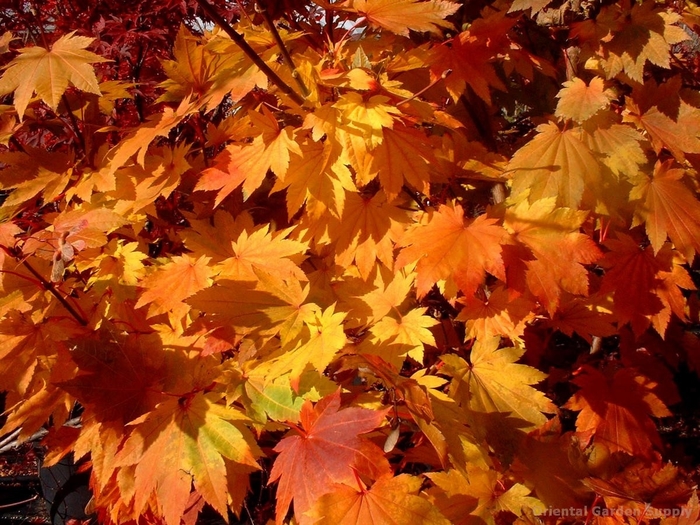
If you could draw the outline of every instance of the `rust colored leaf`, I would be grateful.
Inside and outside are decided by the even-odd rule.
[[[297,519],[303,520],[306,513],[320,496],[332,490],[334,483],[354,483],[354,470],[375,480],[391,471],[382,449],[359,436],[371,431],[381,424],[387,412],[350,407],[340,410],[340,392],[320,400],[314,407],[308,400],[301,409],[301,426],[295,435],[286,437],[274,448],[279,454],[274,463],[269,482],[279,481],[276,509],[277,513],[276,524],[281,525],[291,502],[294,501],[294,512]]]

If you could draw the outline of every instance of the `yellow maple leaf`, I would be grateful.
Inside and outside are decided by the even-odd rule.
[[[291,232],[287,231],[269,233],[269,225],[249,233],[244,230],[235,241],[230,242],[234,256],[225,259],[215,267],[219,279],[231,279],[247,281],[257,281],[258,277],[253,269],[263,271],[272,276],[282,279],[294,278],[300,280],[307,280],[304,273],[293,260],[301,261],[307,248],[307,244],[285,238]]]
[[[482,413],[499,412],[521,420],[518,424],[522,430],[531,429],[548,421],[544,414],[556,412],[555,407],[544,394],[531,386],[544,380],[547,375],[534,368],[516,363],[526,350],[514,347],[499,349],[500,336],[476,342],[472,348],[469,363],[455,354],[441,356],[441,360],[445,363],[445,373],[453,377],[449,396],[460,401],[463,407]]]
[[[601,162],[617,176],[624,175],[628,177],[635,176],[639,170],[639,166],[647,163],[647,157],[641,145],[643,138],[640,132],[629,125],[619,124],[620,118],[608,111],[597,114],[586,121],[582,127],[584,131],[581,136],[581,140],[591,151],[602,154]]]
[[[301,145],[301,155],[292,153],[290,166],[284,180],[278,179],[271,192],[275,192],[286,188],[287,192],[286,196],[288,216],[292,218],[305,203],[308,216],[312,219],[318,220],[324,213],[329,212],[338,217],[342,215],[345,199],[345,190],[356,191],[351,175],[347,167],[339,162],[339,152],[329,143],[314,143],[308,141]]]
[[[394,106],[389,104],[390,99],[382,95],[375,95],[365,100],[361,94],[354,92],[347,92],[333,105],[341,111],[343,119],[345,125],[350,127],[364,135],[369,146],[375,147],[381,143],[383,138],[382,128],[392,128],[394,123],[394,115],[400,115],[401,111]]]
[[[399,315],[398,320],[388,316],[383,318],[369,330],[377,341],[399,346],[397,349],[401,356],[407,354],[418,362],[422,364],[424,353],[423,344],[436,346],[435,337],[429,329],[441,323],[437,320],[426,315],[427,308],[416,308],[403,315]]]
[[[127,243],[121,240],[112,239],[106,247],[105,252],[92,259],[76,261],[77,268],[82,271],[89,268],[96,269],[88,281],[88,287],[98,282],[107,281],[114,279],[119,283],[131,286],[135,286],[146,273],[143,260],[148,258],[148,255],[138,250],[140,244],[136,242]]]
[[[429,195],[431,165],[435,163],[435,156],[433,150],[426,137],[421,131],[403,126],[396,126],[395,129],[384,128],[382,135],[383,139],[381,144],[373,150],[372,173],[378,173],[380,183],[390,201],[401,192],[402,187],[406,181],[419,191]]]
[[[201,101],[190,102],[189,98],[184,98],[176,110],[166,107],[162,113],[157,113],[148,117],[147,122],[135,128],[110,151],[107,157],[108,165],[102,170],[111,176],[130,159],[132,155],[137,153],[137,161],[141,166],[145,166],[145,159],[150,143],[158,137],[164,137],[187,116],[199,110],[202,105]]]
[[[602,193],[601,184],[601,171],[597,159],[580,139],[580,129],[561,130],[556,124],[550,122],[537,127],[538,134],[529,142],[516,152],[508,166],[508,170],[513,171],[512,195],[514,199],[527,195],[530,202],[549,197],[557,197],[557,204],[571,208],[578,208],[584,196],[584,190],[590,191],[595,195]]]
[[[300,334],[297,340],[283,348],[280,356],[276,358],[268,373],[271,378],[290,371],[293,388],[297,389],[300,376],[309,364],[320,373],[329,365],[339,350],[345,346],[346,340],[343,325],[345,313],[335,313],[335,304],[322,312],[316,311],[309,312],[304,320],[305,328]]]
[[[424,32],[432,32],[440,35],[440,28],[453,29],[453,25],[443,19],[453,14],[460,8],[459,4],[444,0],[430,0],[426,1],[408,0],[353,0],[352,7],[359,13],[363,14],[373,26],[388,30],[400,35],[409,36],[409,30]]]
[[[0,79],[0,96],[14,92],[14,104],[21,121],[25,110],[34,92],[55,111],[67,88],[72,85],[83,91],[100,95],[100,89],[91,64],[109,61],[84,49],[93,42],[94,38],[75,36],[75,30],[61,37],[52,45],[50,50],[37,46],[19,49],[20,55],[16,57],[5,67],[6,71]]]
[[[607,106],[614,95],[611,91],[605,89],[604,80],[600,77],[595,76],[588,85],[581,79],[577,78],[563,83],[563,87],[557,95],[559,99],[555,113],[556,117],[571,119],[580,123],[585,121],[599,111]]]
[[[163,61],[162,65],[168,79],[159,85],[167,91],[157,101],[173,101],[178,102],[189,96],[200,97],[208,93],[214,81],[214,76],[218,70],[219,56],[213,53],[207,48],[199,43],[199,39],[193,36],[183,24],[179,30],[174,42],[173,51],[174,60]]]

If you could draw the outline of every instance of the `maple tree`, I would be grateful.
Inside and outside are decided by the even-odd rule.
[[[140,1],[126,7],[117,1],[25,0],[0,7],[0,387],[5,396],[1,435],[19,430],[21,440],[44,428],[47,465],[71,453],[89,475],[98,523],[195,523],[202,510],[274,523],[479,524],[598,523],[696,523],[698,451],[680,437],[700,416],[692,411],[700,363],[697,253],[700,249],[700,9],[693,1],[417,0]],[[556,510],[581,510],[575,519]],[[80,427],[63,425],[79,415]]]

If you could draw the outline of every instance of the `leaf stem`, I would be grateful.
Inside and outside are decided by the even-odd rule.
[[[248,58],[267,76],[269,80],[296,103],[302,107],[304,103],[304,99],[287,84],[262,60],[241,34],[236,31],[206,0],[197,0],[197,2],[207,16],[223,30],[241,49]]]
[[[300,89],[304,97],[308,97],[309,93],[310,93],[300,76],[298,71],[269,13],[267,5],[263,3],[263,0],[257,0],[255,6],[256,12],[262,15],[262,16],[269,28],[282,54],[284,61],[290,69],[293,77]]]

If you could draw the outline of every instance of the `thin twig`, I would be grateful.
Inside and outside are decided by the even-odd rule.
[[[262,0],[257,0],[255,7],[257,12],[262,15],[262,16],[269,28],[282,54],[284,61],[290,69],[293,77],[305,98],[309,95],[309,91],[302,79],[274,23],[270,15],[267,7]]]
[[[220,26],[223,31],[231,38],[251,61],[266,75],[268,79],[284,93],[290,97],[294,102],[300,106],[304,105],[304,99],[287,84],[261,59],[252,47],[248,44],[243,35],[239,33],[205,0],[197,0],[197,2],[202,9],[213,22]]]
[[[10,508],[15,507],[29,503],[38,499],[38,495],[35,495],[30,498],[20,501],[2,505],[0,505],[0,509],[6,509]]]
[[[0,441],[0,451],[9,443],[15,442],[20,433],[21,429],[17,429],[12,432],[2,439]]]
[[[82,326],[87,326],[88,322],[81,316],[67,300],[63,297],[52,283],[48,281],[31,266],[28,261],[24,260],[23,264],[41,283],[44,289],[48,290]]]

